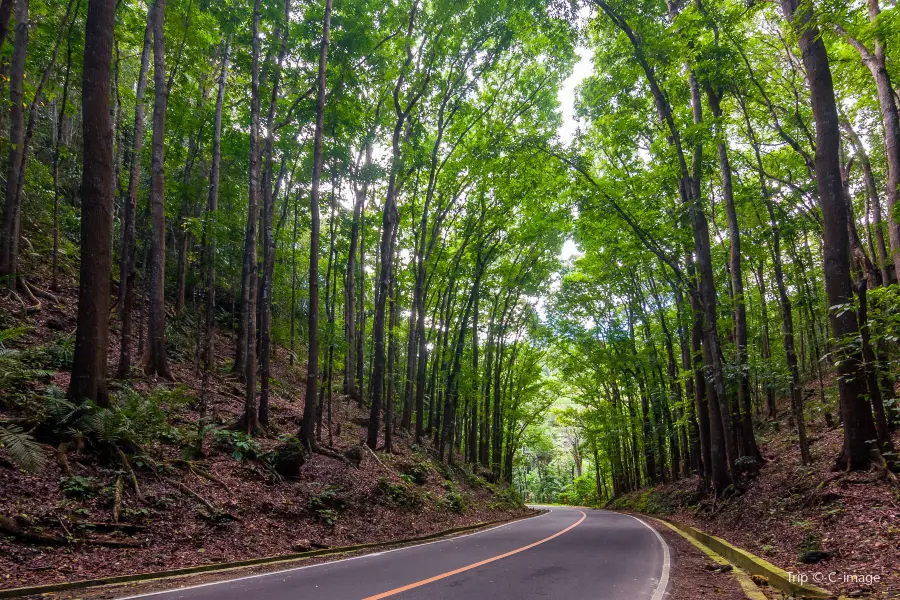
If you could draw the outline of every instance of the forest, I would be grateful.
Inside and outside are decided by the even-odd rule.
[[[38,480],[64,496],[93,478],[115,517],[160,509],[141,487],[170,485],[218,520],[244,514],[185,485],[191,481],[228,490],[233,477],[278,483],[374,459],[393,500],[417,477],[410,456],[506,499],[602,505],[639,490],[681,482],[713,510],[764,483],[773,463],[819,472],[818,480],[867,472],[871,485],[896,489],[900,355],[900,121],[899,14],[894,2],[813,0],[396,0],[0,0],[0,154],[6,161],[0,260],[0,464],[17,482],[0,495],[0,531],[33,542],[36,529],[12,517],[40,499],[23,491]],[[320,496],[312,511],[332,526],[341,508]],[[451,478],[445,505],[459,506]]]

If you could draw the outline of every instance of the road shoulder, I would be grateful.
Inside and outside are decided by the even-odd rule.
[[[653,519],[644,520],[661,535],[669,547],[671,564],[667,600],[696,600],[700,598],[714,597],[718,600],[747,600],[748,597],[735,577],[727,571],[720,570],[720,566],[678,534]]]

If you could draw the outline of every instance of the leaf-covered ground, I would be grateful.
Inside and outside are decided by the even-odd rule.
[[[331,434],[327,409],[323,417],[322,442],[349,456],[348,462],[314,454],[295,477],[280,477],[272,467],[272,451],[296,432],[303,407],[301,364],[288,365],[288,352],[279,347],[273,370],[270,428],[267,435],[251,438],[227,429],[241,415],[243,386],[227,372],[234,340],[221,333],[217,348],[217,369],[210,381],[209,409],[214,425],[198,434],[196,406],[202,378],[193,365],[195,313],[169,320],[169,353],[174,382],[148,380],[137,374],[114,389],[118,401],[128,412],[127,426],[139,431],[121,445],[134,471],[144,500],[140,502],[126,466],[109,445],[78,441],[80,435],[66,432],[68,475],[58,461],[55,433],[35,430],[48,464],[33,475],[14,468],[6,449],[0,449],[0,517],[8,517],[21,531],[44,536],[43,543],[32,543],[0,531],[0,588],[158,570],[289,553],[321,546],[335,546],[410,538],[459,526],[523,515],[528,511],[515,497],[467,468],[441,466],[426,447],[416,448],[404,431],[398,432],[393,455],[373,454],[363,447],[367,412],[336,393],[331,406]],[[8,386],[0,399],[0,424],[20,423],[26,429],[57,400],[69,381],[67,369],[74,330],[74,287],[62,291],[60,305],[45,302],[42,311],[22,317],[19,305],[0,299],[0,331],[17,331],[4,340],[3,381]],[[123,497],[118,527],[112,524],[119,478]],[[110,352],[110,369],[114,369],[118,355],[114,318]],[[115,433],[122,424],[104,424]]]

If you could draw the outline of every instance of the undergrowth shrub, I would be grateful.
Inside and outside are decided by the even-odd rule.
[[[394,483],[385,477],[381,477],[376,487],[376,493],[388,503],[405,508],[417,508],[421,506],[424,500],[423,496],[404,484]]]
[[[258,458],[261,452],[261,446],[254,438],[241,431],[219,430],[214,433],[212,441],[212,446],[213,450],[231,454],[235,460],[240,461],[245,459],[252,460]]]
[[[307,507],[311,514],[318,520],[329,526],[333,526],[337,520],[338,514],[344,510],[347,506],[348,502],[341,488],[333,486],[326,486],[323,491],[317,495],[310,498],[307,503]]]
[[[400,464],[399,467],[401,477],[408,483],[413,483],[420,486],[426,484],[430,470],[430,466],[426,463],[414,462]]]

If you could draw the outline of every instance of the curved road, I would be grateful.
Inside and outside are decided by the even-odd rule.
[[[646,524],[630,516],[598,510],[549,507],[549,513],[471,534],[404,548],[249,577],[138,596],[164,600],[376,600],[387,598],[394,600],[516,600],[522,599],[661,600],[664,595],[669,573],[669,551],[661,537]]]

